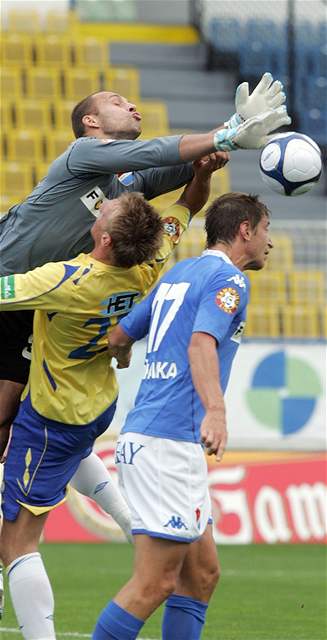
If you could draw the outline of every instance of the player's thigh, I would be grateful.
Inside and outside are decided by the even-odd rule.
[[[165,582],[170,583],[171,581],[175,584],[187,553],[190,546],[188,543],[184,543],[143,535],[138,535],[134,537],[135,552],[134,567],[134,575],[139,583],[150,584],[155,588]]]
[[[197,599],[207,601],[212,593],[218,581],[220,574],[220,565],[216,547],[213,536],[212,529],[212,525],[208,524],[206,530],[201,538],[189,546],[188,551],[185,557],[178,579],[176,591],[182,595],[191,595]]]
[[[3,520],[2,528],[0,538],[0,555],[5,566],[7,566],[19,556],[37,551],[40,538],[48,513],[44,513],[40,515],[35,515],[22,506],[15,521]]]

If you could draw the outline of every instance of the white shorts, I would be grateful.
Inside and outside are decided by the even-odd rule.
[[[120,487],[131,510],[132,534],[146,534],[153,537],[165,538],[183,542],[192,542],[197,539],[204,533],[211,515],[211,505],[207,477],[207,464],[201,444],[164,439],[131,432],[122,434],[117,443],[116,458]]]

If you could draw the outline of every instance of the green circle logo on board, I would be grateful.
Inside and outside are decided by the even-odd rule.
[[[246,399],[248,407],[257,420],[267,427],[278,431],[286,436],[294,433],[303,428],[312,416],[318,399],[321,394],[321,382],[318,374],[307,362],[300,358],[288,355],[283,351],[278,351],[264,358],[258,365],[253,375],[250,388],[246,393]]]

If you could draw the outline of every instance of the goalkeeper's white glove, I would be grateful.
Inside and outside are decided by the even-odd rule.
[[[261,114],[271,109],[276,109],[286,102],[286,95],[283,88],[283,84],[279,80],[274,81],[272,75],[267,71],[261,79],[251,94],[249,94],[249,86],[247,82],[242,83],[237,87],[235,97],[235,103],[236,113],[225,123],[225,127],[229,128],[233,128],[250,118]]]
[[[271,109],[262,114],[250,118],[244,122],[233,128],[225,128],[217,131],[214,135],[214,145],[216,150],[225,151],[231,151],[239,148],[250,149],[258,149],[264,147],[269,140],[268,134],[283,126],[291,124],[291,118],[289,117],[285,106],[281,106],[276,109]]]

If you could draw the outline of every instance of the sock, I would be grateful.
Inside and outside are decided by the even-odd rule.
[[[18,557],[7,567],[7,572],[9,580],[9,588],[12,602],[16,615],[20,630],[25,640],[55,640],[55,633],[53,621],[54,601],[52,589],[39,552],[35,552]]]
[[[129,542],[132,542],[130,511],[118,488],[115,485],[109,472],[101,459],[93,451],[88,457],[82,460],[70,483],[79,492],[91,498],[107,513],[112,516],[115,521],[123,530]]]
[[[144,621],[137,618],[122,608],[113,601],[110,601],[99,617],[94,631],[92,636],[92,640],[135,640],[144,624]]]
[[[162,625],[162,640],[200,640],[202,631],[205,621],[206,612],[208,605],[202,602],[189,597],[173,594],[166,600],[165,610]]]
[[[1,564],[0,566],[0,620],[2,619],[4,608],[4,594],[3,575],[3,570]]]

